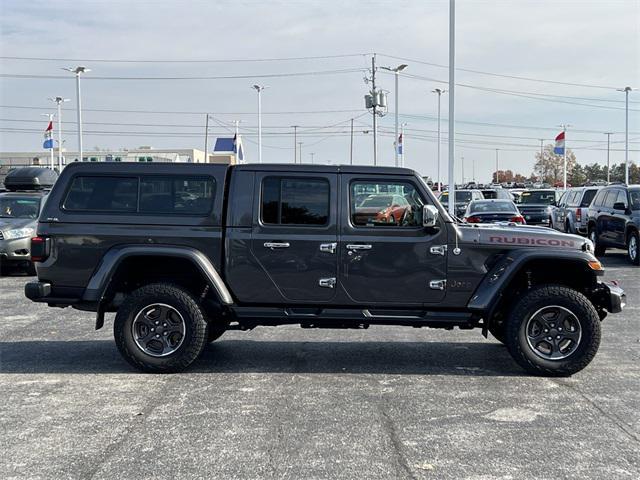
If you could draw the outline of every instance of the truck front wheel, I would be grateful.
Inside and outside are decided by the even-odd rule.
[[[530,373],[549,376],[566,376],[571,375],[585,368],[595,356],[600,342],[600,320],[597,312],[589,300],[581,292],[559,285],[549,285],[535,288],[526,293],[522,299],[515,305],[507,322],[506,335],[506,344],[510,353],[517,363]]]
[[[140,370],[147,372],[178,372],[188,367],[202,352],[207,340],[207,323],[196,299],[187,291],[175,285],[159,283],[144,286],[134,291],[123,303],[117,313],[114,324],[114,337],[119,351],[130,364]]]

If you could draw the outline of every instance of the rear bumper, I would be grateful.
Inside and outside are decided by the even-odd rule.
[[[18,238],[20,239],[0,240],[0,259],[10,262],[23,262],[25,261],[30,262],[30,238]]]
[[[52,288],[51,284],[47,282],[34,281],[26,283],[24,289],[26,297],[32,301],[40,303],[46,303],[50,306],[55,306],[62,307],[80,304],[80,298],[74,297],[63,296],[65,292],[61,295],[57,292],[52,292]]]

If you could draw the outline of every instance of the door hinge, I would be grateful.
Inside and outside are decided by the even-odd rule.
[[[334,288],[336,284],[336,280],[335,276],[330,278],[323,278],[319,279],[319,286],[325,288]]]
[[[445,290],[446,286],[446,279],[442,279],[444,280],[430,280],[429,285],[430,289],[437,290]]]
[[[447,251],[447,245],[438,245],[436,246],[432,246],[430,249],[430,253],[434,255],[438,255],[445,256]]]
[[[331,243],[326,243],[320,244],[320,250],[321,252],[334,254],[336,250],[337,246],[337,242],[333,242]]]

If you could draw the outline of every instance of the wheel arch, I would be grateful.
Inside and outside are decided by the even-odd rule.
[[[570,287],[585,293],[594,288],[597,282],[597,276],[603,272],[590,269],[588,262],[595,260],[589,253],[578,251],[556,252],[520,251],[506,255],[494,265],[477,288],[467,306],[470,310],[482,312],[483,320],[483,333],[486,337],[489,326],[500,321],[513,305],[521,292],[525,291],[535,286],[546,284],[557,284]]]
[[[160,279],[181,285],[199,296],[204,291],[207,295],[212,296],[220,306],[233,304],[233,298],[222,278],[208,257],[198,250],[188,247],[166,246],[133,245],[114,247],[105,254],[100,264],[90,279],[83,295],[83,302],[97,305],[96,329],[101,328],[104,322],[104,314],[119,289],[130,290],[136,285],[154,283]],[[140,269],[145,265],[154,267],[148,278],[141,274]],[[128,281],[131,285],[126,286],[122,283]],[[202,286],[202,291],[197,291],[198,286]]]

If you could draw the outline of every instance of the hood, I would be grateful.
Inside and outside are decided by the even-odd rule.
[[[13,218],[0,218],[0,231],[6,231],[14,229],[30,227],[35,228],[37,223],[37,219]]]
[[[554,248],[592,251],[593,246],[589,240],[577,235],[567,234],[545,227],[526,225],[474,224],[469,225],[460,225],[458,229],[462,242],[483,245],[511,247],[531,247]]]

